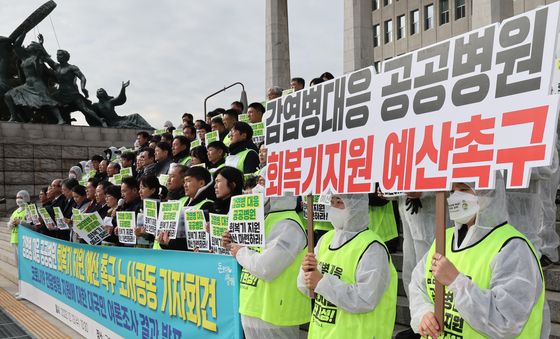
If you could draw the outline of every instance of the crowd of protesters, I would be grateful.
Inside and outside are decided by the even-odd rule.
[[[349,195],[337,194],[331,197],[327,220],[314,221],[316,248],[308,254],[302,198],[290,196],[265,198],[265,231],[266,247],[261,252],[234,244],[226,231],[222,242],[243,268],[240,286],[240,311],[246,338],[298,338],[299,326],[310,322],[309,338],[391,338],[395,321],[398,277],[390,254],[397,251],[401,230],[403,257],[402,280],[410,301],[411,329],[400,334],[399,338],[440,335],[455,325],[466,338],[482,336],[545,338],[550,331],[549,311],[544,296],[542,269],[558,261],[558,236],[555,231],[556,189],[560,179],[556,154],[554,164],[547,168],[534,170],[530,187],[522,190],[505,191],[502,177],[498,176],[495,191],[477,191],[471,183],[455,183],[448,200],[450,206],[447,257],[434,253],[435,197],[433,193],[410,193],[394,197],[384,196],[382,192]],[[206,120],[194,120],[192,114],[185,113],[177,130],[167,123],[165,133],[155,135],[147,131],[138,132],[133,149],[111,148],[71,167],[67,178],[56,178],[40,192],[38,205],[45,207],[54,221],[54,207],[61,208],[66,224],[73,225],[73,211],[96,213],[109,222],[104,225],[110,236],[101,243],[108,246],[133,246],[119,243],[116,211],[133,211],[136,215],[137,247],[167,250],[188,251],[185,235],[172,239],[164,231],[157,237],[144,231],[143,200],[180,201],[183,206],[209,213],[228,214],[232,197],[243,193],[263,193],[266,180],[267,149],[263,143],[254,143],[252,124],[261,123],[266,110],[262,103],[254,102],[246,107],[236,100],[228,109],[218,108],[207,114]],[[436,279],[445,285],[453,296],[455,318],[446,319],[444,324],[438,324],[434,316],[433,286]],[[18,207],[9,222],[12,233],[12,243],[17,247],[17,226],[26,220],[26,204],[30,202],[29,192],[19,191],[16,198]],[[84,242],[72,229],[64,230],[42,223],[34,226],[40,233],[66,241]],[[290,84],[291,90],[298,91],[306,87],[303,78],[293,78]],[[283,88],[271,87],[267,94],[268,101],[282,96]],[[334,79],[328,72],[310,81],[309,86]],[[117,184],[112,178],[129,167],[132,173]],[[205,135],[217,131],[218,139],[207,143]],[[242,113],[247,112],[248,122],[239,121]],[[244,284],[251,277],[259,283]],[[313,308],[309,297],[315,294]]]

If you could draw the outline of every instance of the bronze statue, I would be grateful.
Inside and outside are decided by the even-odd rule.
[[[66,116],[66,121],[70,124],[70,113],[77,110],[83,113],[90,126],[100,126],[107,127],[105,121],[98,116],[89,106],[90,103],[86,100],[89,94],[86,88],[86,78],[77,66],[69,64],[70,54],[65,50],[57,50],[57,59],[58,63],[54,62],[50,57],[46,59],[47,64],[53,69],[58,83],[58,88],[52,96],[61,104]],[[80,79],[81,90],[84,96],[81,95],[76,84],[76,79]],[[43,42],[41,37],[40,44]]]
[[[41,44],[36,42],[32,42],[25,48],[21,46],[26,35],[22,35],[14,41],[13,48],[15,53],[21,61],[21,67],[25,79],[25,83],[6,92],[4,96],[4,100],[10,112],[11,117],[9,121],[22,122],[28,122],[31,118],[27,111],[45,109],[51,113],[57,121],[58,124],[65,124],[58,108],[58,102],[49,95],[46,83],[46,68],[44,63],[49,57]]]
[[[138,114],[134,114],[126,116],[119,116],[115,111],[115,106],[123,105],[126,101],[126,88],[130,85],[130,81],[122,82],[121,90],[119,94],[116,98],[109,96],[103,88],[98,89],[97,94],[98,102],[93,104],[93,108],[100,117],[104,119],[109,127],[126,128],[149,129],[154,129],[143,117]]]

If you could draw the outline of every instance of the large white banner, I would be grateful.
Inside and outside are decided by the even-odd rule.
[[[281,195],[289,191],[297,195],[331,192],[348,193],[373,192],[377,181],[384,192],[448,190],[454,181],[475,181],[477,188],[493,188],[494,171],[509,170],[507,188],[527,187],[531,168],[549,165],[552,159],[558,115],[558,95],[552,94],[555,66],[560,4],[555,3],[384,62],[382,73],[376,74],[372,66],[294,93],[267,103],[266,124],[266,144],[268,149],[267,196]]]

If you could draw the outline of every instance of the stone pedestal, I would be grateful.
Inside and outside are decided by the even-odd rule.
[[[288,7],[287,0],[266,0],[266,55],[265,78],[265,96],[267,90],[273,86],[279,86],[285,89],[289,88],[290,82],[290,62],[289,43],[288,20]]]
[[[0,198],[6,197],[8,203],[0,205],[0,215],[5,215],[15,209],[15,197],[17,192],[22,189],[27,190],[32,196],[32,201],[36,201],[40,188],[49,185],[52,180],[58,178],[66,178],[70,168],[80,161],[89,159],[95,154],[103,155],[103,151],[110,146],[124,147],[132,147],[138,130],[109,128],[12,123],[8,122],[0,122]]]

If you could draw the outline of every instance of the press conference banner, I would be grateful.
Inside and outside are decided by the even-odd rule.
[[[239,311],[238,291],[239,271],[234,257],[212,254],[101,246],[92,246],[67,242],[47,237],[20,226],[18,236],[20,295],[39,306],[87,338],[129,338],[133,337],[154,338],[242,338]]]
[[[267,103],[265,141],[268,151],[266,196],[276,196],[291,192],[297,195],[320,194],[327,192],[354,193],[374,192],[376,181],[383,192],[448,190],[454,181],[475,181],[477,188],[494,188],[495,171],[508,170],[507,188],[520,188],[528,185],[531,168],[551,165],[558,114],[558,95],[554,94],[559,71],[556,67],[559,3],[554,3],[492,25],[484,27],[416,51],[383,62],[381,73],[377,74],[372,66],[299,91]]]

